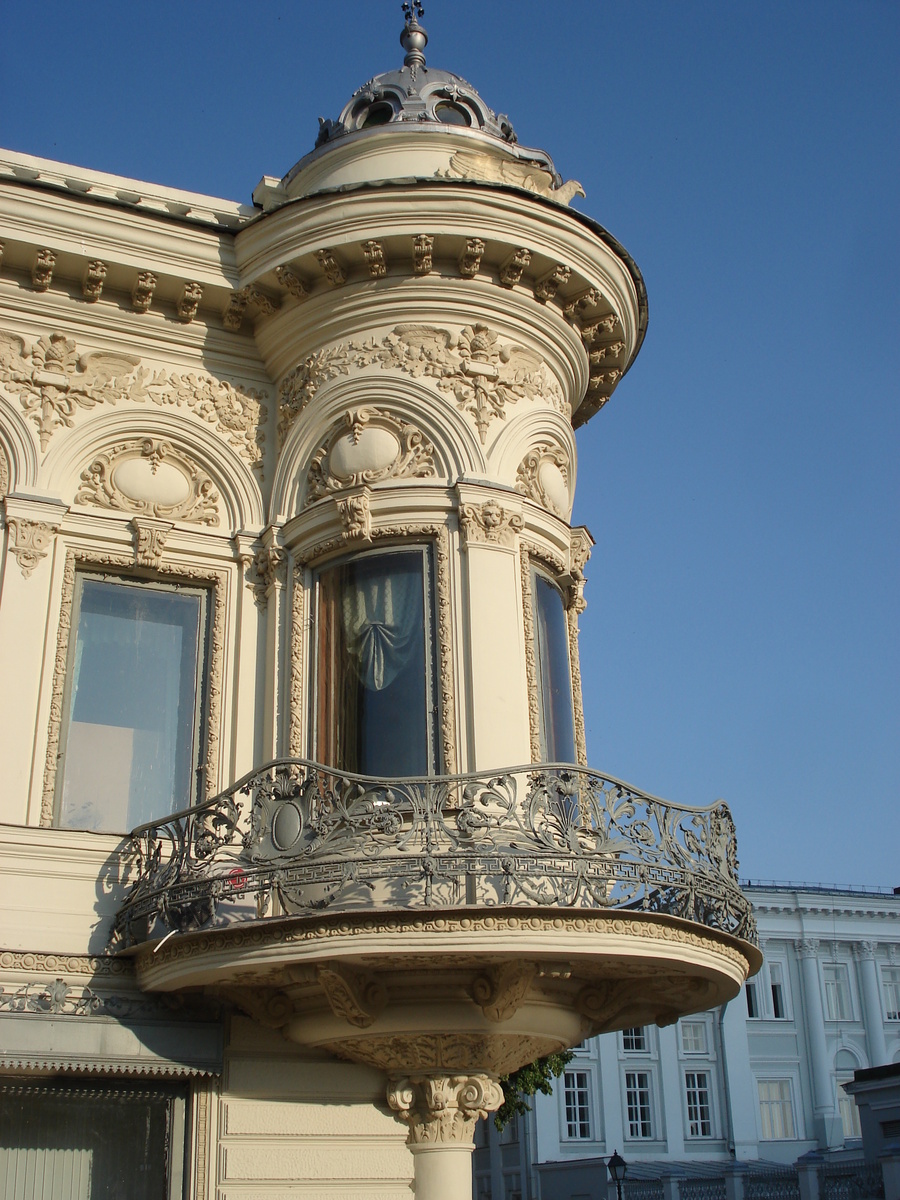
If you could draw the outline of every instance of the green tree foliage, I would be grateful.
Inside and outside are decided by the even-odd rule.
[[[531,1109],[525,1098],[539,1092],[548,1095],[552,1094],[553,1079],[560,1075],[573,1056],[571,1049],[540,1058],[534,1062],[526,1065],[507,1076],[501,1077],[500,1082],[504,1097],[503,1103],[494,1116],[494,1123],[497,1129],[502,1130],[516,1115],[523,1115]]]

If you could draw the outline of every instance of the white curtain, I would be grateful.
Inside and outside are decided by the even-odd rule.
[[[342,618],[347,646],[353,659],[360,682],[369,690],[381,691],[390,686],[410,661],[422,639],[422,584],[419,572],[401,571],[358,580],[343,589]]]

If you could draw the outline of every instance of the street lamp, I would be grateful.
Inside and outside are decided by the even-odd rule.
[[[607,1162],[607,1166],[610,1178],[616,1184],[617,1200],[622,1200],[622,1186],[627,1170],[627,1163],[615,1150]]]

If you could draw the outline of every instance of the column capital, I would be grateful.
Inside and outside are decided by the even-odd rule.
[[[408,1144],[413,1145],[457,1143],[461,1145],[471,1143],[476,1122],[499,1108],[503,1101],[502,1089],[497,1081],[485,1074],[461,1075],[422,1074],[396,1078],[388,1081],[387,1100],[399,1119],[409,1124]]]
[[[852,944],[852,952],[855,959],[860,960],[870,960],[874,959],[877,949],[878,943],[873,941],[860,941]]]
[[[812,959],[817,957],[819,946],[819,940],[815,938],[805,938],[796,940],[794,944],[796,952],[800,958]]]

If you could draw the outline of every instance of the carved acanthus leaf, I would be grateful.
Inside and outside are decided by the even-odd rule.
[[[390,479],[434,477],[433,447],[416,427],[399,419],[386,411],[375,408],[360,408],[349,412],[336,424],[328,438],[313,458],[307,477],[306,501],[310,502],[330,493],[356,486],[369,485]]]
[[[387,994],[385,988],[375,977],[351,971],[337,964],[317,966],[317,978],[335,1015],[358,1028],[368,1028],[375,1020],[387,1002]]]
[[[430,1074],[409,1076],[392,1080],[387,1087],[387,1101],[399,1119],[409,1125],[408,1144],[460,1143],[467,1144],[472,1141],[476,1122],[500,1107],[503,1097],[500,1085],[487,1074],[447,1075]]]
[[[101,454],[81,473],[81,484],[75,498],[76,503],[92,505],[108,509],[213,526],[219,524],[218,495],[209,476],[186,454],[165,441],[143,438],[120,443]],[[162,467],[165,473],[160,494],[155,485]],[[166,500],[155,497],[168,494],[171,498],[173,486],[182,495]]]
[[[59,427],[73,427],[76,413],[106,403],[111,405],[124,400],[166,407],[184,407],[215,428],[252,468],[261,472],[265,434],[266,408],[257,392],[241,388],[209,375],[182,375],[143,368],[139,358],[122,353],[96,352],[79,355],[75,342],[58,332],[39,338],[28,352],[23,339],[0,330],[0,381],[19,397],[26,416],[37,425],[42,450],[46,450],[50,437]]]
[[[514,960],[495,967],[476,977],[472,985],[472,997],[489,1020],[501,1022],[513,1016],[525,999],[536,973],[535,964]]]
[[[516,344],[502,343],[496,333],[483,324],[465,327],[455,339],[449,330],[421,325],[400,325],[380,341],[352,342],[319,350],[307,358],[286,377],[281,386],[279,438],[282,445],[294,421],[324,383],[359,368],[376,365],[386,370],[401,370],[414,378],[432,378],[440,390],[452,393],[460,410],[471,413],[483,443],[491,420],[505,417],[505,406],[521,399],[542,400],[562,412],[566,407],[562,391],[537,353]]]

